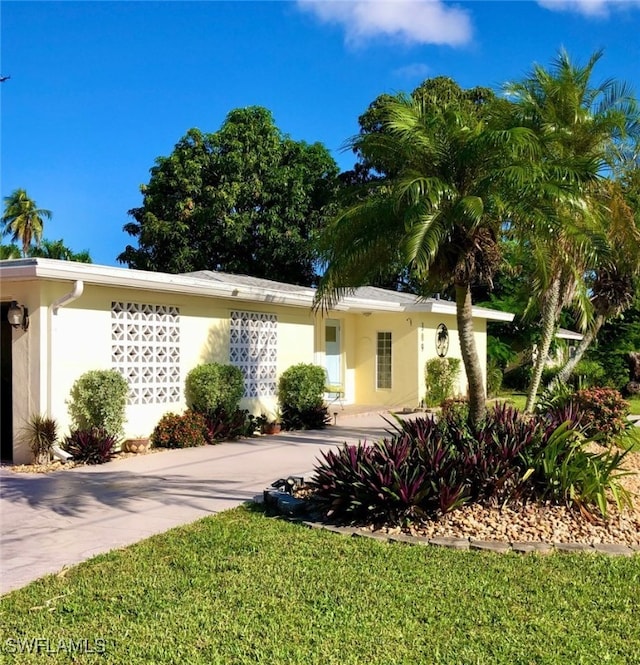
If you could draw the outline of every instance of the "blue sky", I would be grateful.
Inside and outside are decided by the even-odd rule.
[[[640,0],[554,0],[501,2],[421,0],[324,0],[296,2],[1,2],[1,73],[12,77],[0,86],[2,118],[1,196],[24,187],[40,207],[51,209],[54,217],[45,226],[45,237],[64,240],[74,250],[89,249],[96,263],[118,265],[115,258],[132,239],[122,231],[129,209],[141,204],[139,185],[147,181],[156,156],[167,155],[190,127],[216,131],[232,108],[258,104],[271,109],[278,127],[294,139],[325,143],[343,169],[352,167],[352,155],[340,151],[343,142],[358,131],[357,118],[378,94],[411,90],[425,78],[447,74],[465,87],[480,85],[495,87],[523,76],[534,62],[548,64],[562,45],[581,63],[597,48],[606,51],[596,70],[596,80],[613,77],[629,82],[640,97]]]

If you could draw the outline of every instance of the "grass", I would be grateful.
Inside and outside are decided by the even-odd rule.
[[[42,654],[12,654],[18,639],[47,638],[52,651],[72,640],[104,641],[106,654],[77,656],[78,662],[223,664],[246,663],[356,664],[452,663],[640,663],[640,556],[615,558],[602,555],[502,555],[380,543],[366,539],[349,538],[267,518],[257,511],[242,507],[93,559],[58,576],[50,576],[1,598],[2,662],[42,662]],[[68,651],[48,654],[47,663],[70,662]]]
[[[499,401],[507,401],[520,410],[524,410],[526,399],[526,395],[523,393],[503,393],[496,399]],[[640,396],[633,396],[635,397],[625,398],[630,404],[630,413],[636,415],[640,415]]]

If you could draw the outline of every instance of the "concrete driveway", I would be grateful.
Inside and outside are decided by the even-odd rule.
[[[116,460],[105,465],[80,467],[47,474],[18,474],[0,468],[0,550],[1,574],[0,594],[21,587],[38,578],[112,549],[128,545],[152,535],[238,505],[258,494],[274,480],[291,475],[309,475],[320,450],[343,443],[375,438],[382,434],[385,424],[379,415],[370,414],[363,416],[340,416],[338,425],[322,431],[288,433],[190,449],[176,450]]]

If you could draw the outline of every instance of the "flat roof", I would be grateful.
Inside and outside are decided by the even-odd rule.
[[[81,280],[87,284],[182,294],[311,308],[316,289],[248,276],[206,270],[183,274],[173,274],[42,258],[0,260],[0,278],[4,281],[20,281],[38,279],[61,281],[74,281]],[[346,296],[331,310],[351,312],[423,312],[455,315],[456,309],[454,302],[432,298],[421,298],[415,295],[366,286],[355,289],[352,294]],[[515,315],[511,313],[476,306],[472,307],[473,317],[489,320],[511,322]]]

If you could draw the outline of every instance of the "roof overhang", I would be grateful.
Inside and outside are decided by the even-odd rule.
[[[279,292],[197,278],[180,275],[169,274],[98,265],[46,259],[23,259],[14,261],[0,262],[0,275],[3,281],[20,281],[38,279],[45,279],[57,281],[72,281],[81,280],[86,284],[90,284],[122,288],[214,297],[232,300],[245,300],[309,308],[312,304],[312,298],[306,293]]]
[[[307,287],[300,287],[300,291],[278,290],[276,282],[272,289],[189,276],[137,270],[124,268],[49,259],[30,258],[0,261],[0,276],[3,281],[25,281],[39,279],[58,281],[72,281],[81,280],[85,283],[119,288],[181,294],[300,307],[310,309],[313,305],[313,291]],[[375,312],[402,313],[412,312],[456,315],[455,303],[443,300],[417,300],[410,302],[393,302],[389,300],[379,300],[351,295],[343,298],[331,311],[361,313]],[[515,314],[479,307],[472,307],[473,318],[509,322],[513,320]]]

